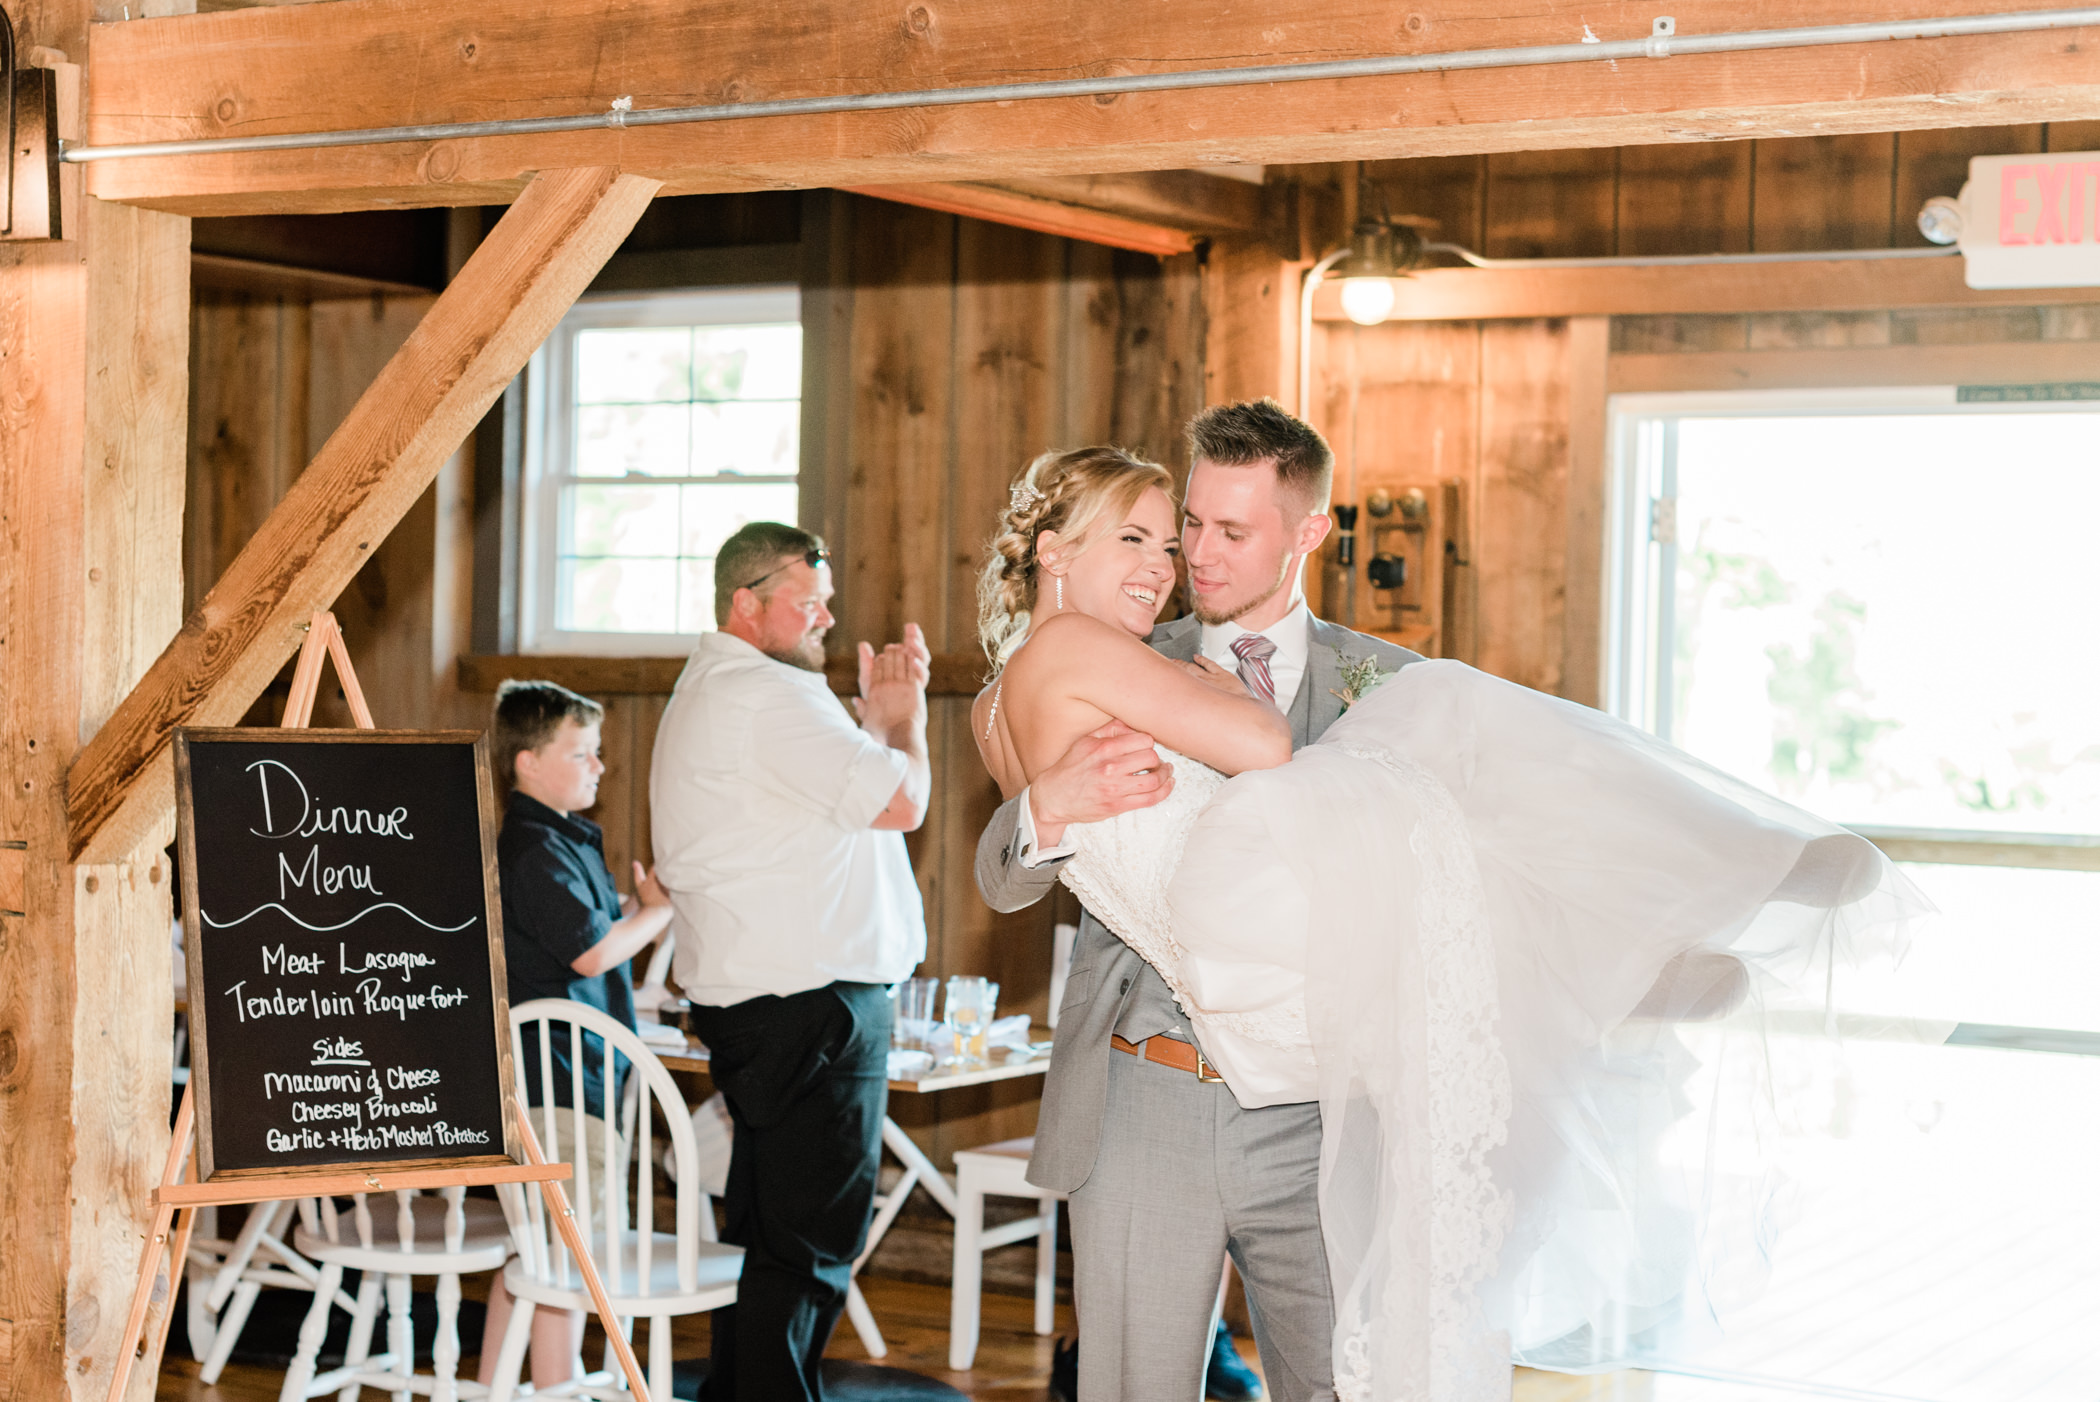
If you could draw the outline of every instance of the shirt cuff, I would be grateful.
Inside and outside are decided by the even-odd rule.
[[[1075,855],[1076,848],[1069,844],[1039,849],[1028,789],[1024,789],[1020,796],[1020,812],[1015,847],[1018,864],[1024,869],[1032,870]]]

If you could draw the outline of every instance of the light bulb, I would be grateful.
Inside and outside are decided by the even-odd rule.
[[[1390,279],[1373,277],[1343,279],[1340,293],[1342,308],[1349,319],[1359,325],[1370,326],[1383,322],[1391,312],[1395,303],[1395,290]]]

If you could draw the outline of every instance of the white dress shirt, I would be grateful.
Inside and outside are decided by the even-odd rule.
[[[908,976],[926,954],[924,911],[901,833],[870,828],[906,777],[908,759],[858,727],[821,674],[778,662],[731,633],[711,632],[700,639],[668,702],[658,731],[650,782],[656,875],[672,897],[677,980],[692,1001],[721,1007],[764,995],[790,995],[838,982],[893,983]]]
[[[1268,628],[1259,631],[1276,646],[1268,664],[1278,706],[1288,715],[1307,671],[1310,641],[1309,609],[1301,597],[1289,613]],[[1028,792],[1024,788],[1016,839],[1017,858],[1022,868],[1031,869],[1072,855],[1074,849],[1067,845],[1039,847]],[[1233,642],[1250,631],[1234,621],[1200,626],[1199,653],[1236,676],[1242,663],[1230,648]]]

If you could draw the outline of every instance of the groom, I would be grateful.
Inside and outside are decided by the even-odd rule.
[[[1227,1251],[1244,1280],[1266,1379],[1276,1402],[1331,1398],[1333,1308],[1318,1217],[1319,1105],[1309,1102],[1243,1110],[1206,1061],[1188,1022],[1156,971],[1088,913],[1081,917],[1028,1176],[1033,1184],[1069,1192],[1080,1325],[1079,1402],[1173,1402],[1201,1398],[1212,1308]],[[1149,645],[1174,660],[1207,656],[1288,714],[1296,749],[1316,740],[1341,713],[1342,660],[1374,657],[1384,673],[1420,659],[1413,653],[1312,617],[1300,592],[1303,564],[1327,536],[1333,452],[1311,426],[1266,399],[1204,409],[1187,427],[1191,466],[1184,502],[1182,545],[1196,615],[1156,627]],[[1083,740],[998,812],[979,841],[975,874],[984,899],[998,911],[1020,910],[1048,894],[1070,849],[1062,845],[1067,827],[1158,803],[1173,785],[1149,738],[1114,725]]]

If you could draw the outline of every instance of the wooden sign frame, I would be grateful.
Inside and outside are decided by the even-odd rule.
[[[251,1178],[344,1175],[344,1166],[217,1168],[213,1157],[209,1018],[206,1012],[203,939],[190,774],[192,742],[266,742],[272,744],[459,744],[473,747],[482,863],[483,913],[487,938],[499,1087],[515,1085],[509,1029],[506,968],[497,867],[497,823],[486,736],[472,731],[421,731],[264,729],[252,728],[179,728],[174,737],[179,856],[184,905],[182,915],[189,988],[201,991],[189,1001],[192,1084],[195,1093],[199,1183]],[[508,1095],[501,1096],[502,1152],[456,1156],[435,1156],[357,1164],[358,1169],[389,1172],[523,1164],[516,1116]]]
[[[221,1171],[216,1182],[198,1181],[205,1142],[194,1119],[205,1076],[193,1075],[183,1092],[141,1257],[137,1282],[113,1371],[107,1402],[122,1402],[142,1346],[156,1365],[164,1350],[197,1210],[202,1206],[441,1187],[537,1183],[559,1234],[577,1267],[634,1398],[650,1397],[649,1385],[615,1312],[561,1184],[573,1176],[568,1163],[548,1163],[530,1126],[528,1109],[514,1088],[492,820],[494,807],[485,740],[473,732],[388,732],[388,736],[468,736],[474,739],[492,961],[499,1018],[499,1062],[506,1155],[382,1164]],[[279,739],[308,727],[325,658],[333,658],[359,732],[371,739],[375,726],[358,685],[339,626],[331,612],[315,612],[300,653]],[[185,910],[186,957],[192,979],[202,979],[196,927]],[[183,846],[186,900],[197,904],[193,845]],[[145,1333],[164,1261],[168,1271],[152,1336]],[[193,1011],[193,1056],[204,1056],[202,1028]],[[177,764],[188,762],[178,731]]]

